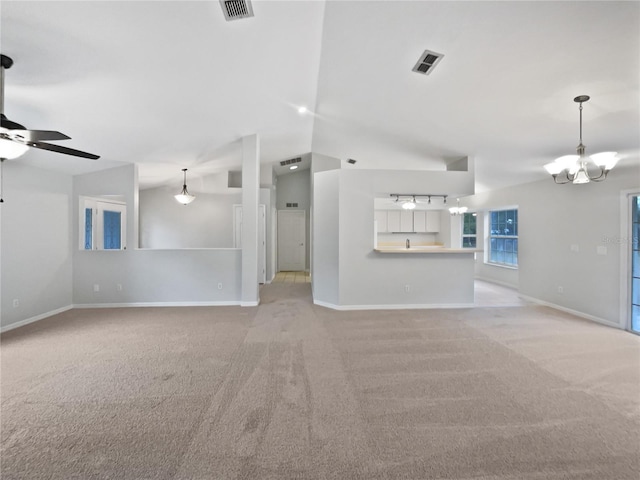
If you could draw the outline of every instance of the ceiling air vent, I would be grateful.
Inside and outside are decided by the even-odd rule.
[[[244,18],[253,17],[254,15],[252,7],[250,0],[220,0],[224,15],[227,21],[229,21]]]
[[[444,55],[429,50],[425,50],[414,67],[413,67],[412,71],[426,75],[430,74],[434,67],[437,65]]]
[[[299,163],[302,161],[301,157],[298,157],[293,159],[282,161],[281,160],[280,165],[283,166]]]

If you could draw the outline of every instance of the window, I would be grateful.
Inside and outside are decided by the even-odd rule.
[[[477,244],[476,233],[476,213],[464,213],[462,217],[462,248],[476,248]]]
[[[126,237],[125,233],[126,219],[126,206],[123,202],[85,197],[80,197],[80,248],[84,250],[122,250],[126,249]]]
[[[491,210],[489,218],[489,259],[488,263],[512,267],[518,267],[518,213],[517,209],[492,211]]]

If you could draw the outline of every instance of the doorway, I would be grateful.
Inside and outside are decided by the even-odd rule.
[[[304,210],[278,210],[278,217],[277,236],[278,244],[278,271],[302,271],[306,270],[306,257],[305,253],[306,237],[306,214]]]

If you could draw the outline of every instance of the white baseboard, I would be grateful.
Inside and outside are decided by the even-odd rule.
[[[362,310],[394,310],[417,309],[442,309],[465,308],[470,308],[474,307],[474,303],[454,304],[396,304],[374,305],[337,305],[321,301],[314,299],[314,304],[317,305],[339,311]]]
[[[550,307],[573,315],[582,318],[593,321],[597,323],[604,325],[615,328],[622,329],[624,328],[617,323],[595,316],[582,312],[565,307],[549,302],[544,301],[536,298],[520,294],[519,295],[520,297],[528,301],[541,305]]]
[[[475,276],[474,279],[503,286],[511,289],[518,290],[518,286],[505,282],[504,282],[490,278],[488,278],[480,276]]]
[[[196,302],[187,302],[144,302],[122,303],[107,303],[85,304],[74,304],[73,308],[83,309],[94,308],[118,308],[141,307],[180,307],[203,306],[237,306],[241,303],[237,301]]]
[[[242,301],[238,304],[242,307],[254,307],[259,305],[259,301],[244,302]]]
[[[28,324],[33,323],[38,321],[69,310],[74,308],[73,304],[63,307],[23,320],[4,326],[0,328],[0,334],[11,330]]]

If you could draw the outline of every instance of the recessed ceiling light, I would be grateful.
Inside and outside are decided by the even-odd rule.
[[[306,114],[308,111],[307,107],[305,106],[300,106],[298,109],[298,113],[302,115]]]
[[[294,170],[298,168],[298,165],[292,165],[288,168],[291,170]]]

